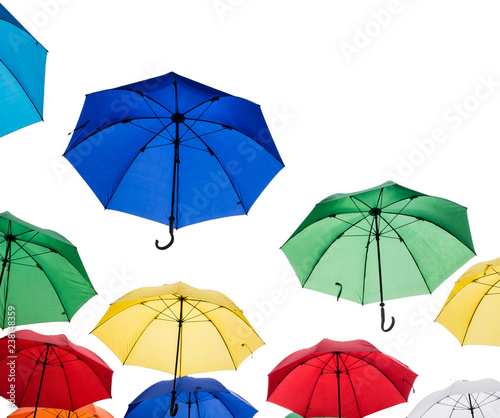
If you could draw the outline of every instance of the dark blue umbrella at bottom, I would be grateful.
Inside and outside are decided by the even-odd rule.
[[[179,406],[175,415],[180,418],[251,418],[258,412],[252,405],[235,393],[229,390],[216,380],[211,378],[202,378],[183,377],[177,378],[176,391],[174,402]],[[141,418],[146,416],[159,417],[168,416],[171,412],[173,380],[159,382],[151,386],[139,395],[130,405],[124,418]]]

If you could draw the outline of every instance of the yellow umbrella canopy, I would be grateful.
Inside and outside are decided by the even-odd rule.
[[[500,257],[493,260],[476,264],[466,271],[457,281],[436,320],[450,331],[459,341],[463,345],[487,345],[500,346]]]
[[[36,412],[36,418],[113,418],[113,416],[103,409],[91,404],[74,411],[47,408],[45,409],[38,409]],[[33,418],[35,414],[35,408],[20,408],[8,416],[8,418]]]
[[[149,287],[136,289],[114,302],[92,332],[96,336],[104,342],[119,358],[123,364],[136,365],[167,372],[179,377],[195,373],[223,370],[235,370],[243,360],[264,344],[241,311],[231,300],[221,293],[213,290],[202,290],[179,282],[174,284],[157,287]]]

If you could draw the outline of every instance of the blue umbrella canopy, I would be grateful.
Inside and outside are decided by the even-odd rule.
[[[43,106],[45,71],[47,51],[12,15],[5,7],[0,4],[0,137],[26,126],[43,120]]]
[[[165,75],[124,86],[87,95],[77,126],[64,155],[80,174],[97,196],[104,207],[128,213],[169,225],[173,241],[173,229],[216,218],[246,214],[266,186],[284,166],[261,111],[257,104],[228,94],[170,72]]]
[[[245,418],[252,418],[258,411],[245,400],[233,392],[227,389],[217,380],[210,378],[195,378],[187,377],[177,378],[176,393],[174,400],[178,408],[176,414],[179,418],[228,418],[232,417]],[[140,418],[150,416],[164,417],[170,414],[172,402],[173,380],[161,381],[153,385],[140,394],[129,406],[125,418]]]

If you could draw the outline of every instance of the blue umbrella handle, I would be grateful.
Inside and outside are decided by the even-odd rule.
[[[386,305],[382,302],[380,303],[381,309],[381,327],[382,331],[387,332],[391,331],[395,324],[395,320],[394,317],[391,317],[391,324],[388,329],[383,328],[385,327],[385,311],[384,306]]]
[[[174,242],[174,235],[173,231],[174,229],[174,225],[175,217],[172,216],[168,218],[170,222],[169,225],[169,231],[171,238],[170,242],[166,245],[164,246],[160,246],[158,240],[155,241],[156,248],[160,250],[165,250],[172,246]]]

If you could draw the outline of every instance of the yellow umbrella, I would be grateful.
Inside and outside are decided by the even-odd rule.
[[[175,388],[175,379],[189,374],[220,370],[235,370],[243,360],[264,344],[241,311],[229,298],[217,291],[197,289],[182,282],[174,284],[136,289],[114,302],[92,332],[96,336],[104,342],[119,358],[123,364],[137,365],[167,372],[174,375],[174,387],[172,399],[172,408],[174,408]]]
[[[493,260],[476,264],[466,271],[457,281],[436,320],[445,327],[460,341],[461,345],[487,345],[500,346],[500,257]]]
[[[74,411],[47,408],[36,411],[36,416],[40,418],[114,418],[107,411],[91,404]],[[33,418],[35,413],[35,408],[20,408],[8,416],[8,418]]]

